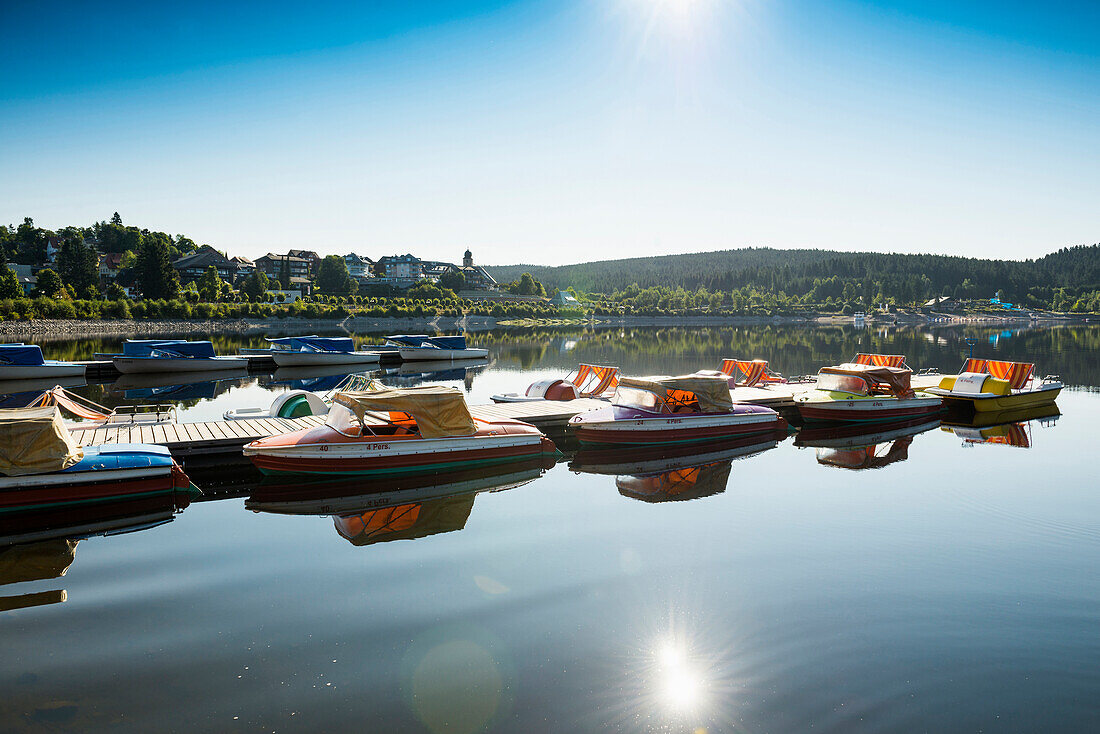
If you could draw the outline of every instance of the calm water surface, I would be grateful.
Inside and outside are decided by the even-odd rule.
[[[912,366],[956,370],[974,338],[976,355],[1033,360],[1071,385],[1057,401],[1061,414],[982,429],[935,424],[898,427],[861,437],[811,434],[712,449],[698,456],[573,454],[550,468],[522,465],[395,485],[365,480],[312,489],[256,481],[232,466],[197,468],[191,475],[209,493],[163,524],[153,508],[143,515],[152,527],[127,533],[15,546],[0,552],[0,731],[421,731],[1076,732],[1100,730],[1100,493],[1095,470],[1095,427],[1100,418],[1100,329],[889,331],[755,327],[736,329],[531,330],[470,335],[491,350],[489,364],[454,373],[386,375],[391,384],[438,381],[463,387],[473,404],[587,361],[620,365],[627,374],[675,373],[715,367],[722,356],[764,357],[786,374],[808,373],[862,351],[904,352]],[[153,384],[90,385],[76,390],[105,404],[177,399],[185,419],[214,419],[228,408],[265,404],[300,375],[252,376],[178,388]],[[110,342],[46,343],[49,357],[87,357]],[[222,338],[222,353],[257,340]]]

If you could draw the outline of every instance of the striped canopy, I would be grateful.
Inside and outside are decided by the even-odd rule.
[[[616,367],[605,366],[581,363],[575,371],[565,378],[575,386],[579,397],[594,397],[613,390],[617,386],[620,369]]]
[[[905,355],[888,355],[880,354],[858,353],[853,361],[857,364],[888,367],[903,367],[905,363]]]
[[[1022,389],[1031,379],[1035,364],[1027,363],[969,358],[963,367],[962,372],[983,373],[989,374],[998,379],[1007,380],[1012,389]]]
[[[768,362],[764,360],[752,360],[724,359],[720,370],[723,374],[734,376],[740,372],[742,379],[736,379],[735,384],[740,387],[751,387],[765,380]]]

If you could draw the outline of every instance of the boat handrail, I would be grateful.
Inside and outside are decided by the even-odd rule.
[[[168,421],[174,422],[178,421],[178,411],[175,405],[169,404],[141,404],[137,405],[123,405],[116,408],[106,419],[108,423],[116,423],[125,422],[129,423],[150,422],[158,423]]]

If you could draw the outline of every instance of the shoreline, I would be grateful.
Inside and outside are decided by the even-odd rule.
[[[0,322],[0,337],[27,337],[60,339],[90,337],[134,337],[156,335],[260,334],[292,332],[340,330],[350,332],[425,330],[478,332],[501,328],[507,329],[555,326],[585,328],[696,326],[755,326],[778,325],[837,326],[856,325],[851,316],[823,315],[797,316],[644,316],[602,317],[591,319],[499,319],[493,316],[466,316],[460,317],[347,318],[343,320],[271,319],[193,320],[168,319],[143,321],[127,320],[90,321],[45,319],[14,322]],[[1026,318],[1008,318],[993,316],[963,316],[899,314],[885,319],[868,318],[863,321],[864,326],[892,326],[1029,325],[1050,325],[1088,323],[1088,317],[1060,317],[1032,321]]]

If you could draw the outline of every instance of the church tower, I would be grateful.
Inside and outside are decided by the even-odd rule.
[[[463,261],[463,267],[473,267],[473,259],[472,252],[468,249],[464,252]]]

